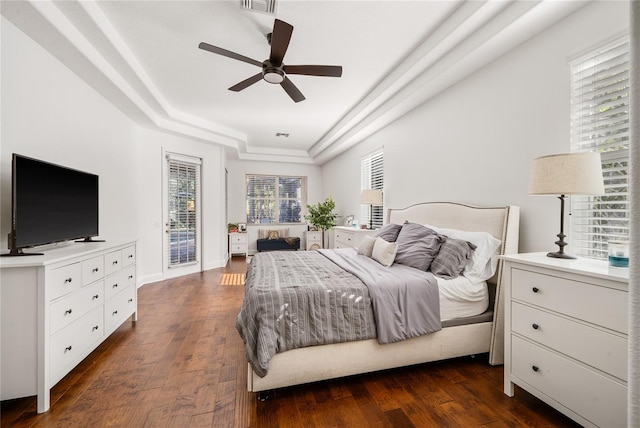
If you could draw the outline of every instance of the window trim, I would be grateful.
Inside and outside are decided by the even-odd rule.
[[[308,180],[307,176],[297,175],[256,174],[251,174],[247,173],[245,176],[245,208],[246,221],[248,226],[257,225],[302,225],[307,223],[305,216],[307,213],[307,186]],[[285,222],[287,223],[276,222],[262,223],[258,221],[250,221],[249,204],[249,199],[266,199],[273,200],[274,204],[274,212],[273,218],[280,220],[280,202],[283,200],[299,200],[301,207],[300,222]],[[275,189],[276,195],[274,199],[264,197],[256,198],[250,197],[249,192],[249,179],[258,177],[276,178]],[[289,179],[301,179],[301,194],[300,198],[281,198],[279,194],[280,182],[282,178]]]

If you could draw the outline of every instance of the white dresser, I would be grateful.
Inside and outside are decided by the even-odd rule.
[[[237,254],[241,254],[246,257],[248,254],[248,242],[247,233],[229,233],[229,255]]]
[[[40,414],[50,408],[50,389],[66,375],[116,329],[131,316],[136,320],[137,306],[136,265],[136,247],[134,241],[118,242],[69,243],[43,250],[43,256],[4,257],[0,259],[1,301],[1,400],[37,395],[37,410]]]
[[[365,236],[374,236],[377,230],[361,229],[343,226],[338,226],[334,228],[334,239],[333,248],[348,248],[350,247],[357,248]]]
[[[544,252],[504,256],[505,292],[505,346],[504,391],[509,397],[514,395],[514,383],[584,426],[613,428],[626,426],[627,402],[628,269],[609,267],[607,262],[587,259],[565,260],[549,258]]]
[[[306,251],[312,250],[323,249],[323,231],[304,231],[305,239]]]

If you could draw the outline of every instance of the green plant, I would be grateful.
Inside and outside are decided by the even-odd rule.
[[[236,223],[228,223],[228,231],[230,232],[235,230],[236,232],[238,229],[239,225]]]
[[[304,218],[312,225],[323,231],[332,228],[336,225],[336,221],[337,214],[332,211],[335,209],[335,203],[331,196],[324,201],[318,203],[315,205],[307,205],[308,214]]]

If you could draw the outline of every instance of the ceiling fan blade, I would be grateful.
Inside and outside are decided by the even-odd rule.
[[[238,92],[261,80],[262,80],[262,73],[259,73],[255,75],[248,78],[229,88],[228,89],[232,91]]]
[[[279,66],[282,62],[290,41],[293,30],[293,26],[283,21],[276,19],[274,23],[274,26],[271,38],[271,51],[269,60],[274,66]]]
[[[317,76],[337,77],[341,77],[342,73],[342,66],[318,65],[284,65],[283,68],[286,74],[306,75]]]
[[[250,58],[236,53],[219,47],[214,46],[204,42],[201,42],[198,47],[201,49],[217,54],[248,63],[262,68],[263,63]]]
[[[306,99],[304,96],[294,84],[286,77],[280,84],[282,87],[293,100],[293,101],[297,103]]]

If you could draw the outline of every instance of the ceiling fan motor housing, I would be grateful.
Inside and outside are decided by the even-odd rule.
[[[263,79],[268,82],[274,84],[279,84],[283,81],[285,77],[285,73],[282,68],[282,66],[276,66],[272,64],[270,60],[263,61]]]

